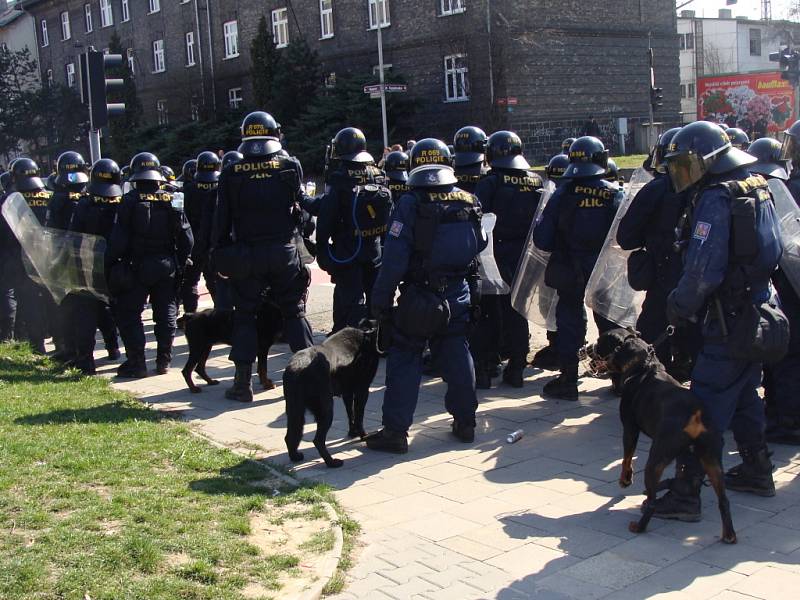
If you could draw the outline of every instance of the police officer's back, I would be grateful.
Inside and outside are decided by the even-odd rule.
[[[402,195],[409,190],[408,183],[409,158],[407,153],[402,151],[393,151],[386,155],[384,163],[384,170],[387,181],[387,186],[391,192],[393,203],[397,201]]]
[[[54,179],[55,188],[48,208],[45,226],[60,229],[67,229],[71,219],[88,179],[87,171],[88,167],[80,153],[72,151],[66,151],[59,156],[57,162],[57,173]]]
[[[478,183],[488,170],[485,163],[485,152],[488,139],[486,133],[478,127],[472,126],[466,126],[458,130],[454,137],[454,154],[453,159],[458,188],[474,194]]]

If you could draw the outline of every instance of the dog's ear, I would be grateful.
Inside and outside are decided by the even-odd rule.
[[[370,333],[377,329],[378,324],[377,320],[364,317],[366,318],[361,319],[357,327],[366,333]]]

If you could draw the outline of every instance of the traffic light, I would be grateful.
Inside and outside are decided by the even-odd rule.
[[[121,54],[107,54],[90,49],[80,57],[81,75],[81,101],[89,106],[90,129],[96,131],[108,125],[108,117],[122,115],[125,110],[125,103],[108,103],[106,95],[109,89],[120,88],[125,84],[122,79],[106,78],[106,69],[121,66],[123,59]]]
[[[800,52],[789,48],[785,48],[780,51],[769,53],[769,60],[773,62],[778,62],[781,68],[781,75],[782,79],[789,81],[793,86],[797,86],[800,81]]]
[[[650,91],[650,100],[654,112],[659,108],[663,107],[663,88],[651,86]]]

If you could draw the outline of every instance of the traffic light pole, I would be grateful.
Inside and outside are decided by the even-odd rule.
[[[89,134],[90,154],[92,165],[101,158],[100,133],[98,130],[91,130],[90,128]]]
[[[106,71],[107,67],[117,67],[122,65],[122,56],[115,54],[106,54],[96,51],[90,47],[80,58],[81,101],[88,106],[89,120],[89,141],[92,164],[101,158],[100,135],[101,128],[107,125],[109,117],[124,114],[126,104],[120,103],[107,103],[107,90],[114,88],[121,88],[124,83],[122,79],[106,78]]]

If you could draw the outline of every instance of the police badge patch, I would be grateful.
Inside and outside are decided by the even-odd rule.
[[[391,225],[389,231],[389,235],[392,235],[394,237],[399,237],[403,228],[403,223],[399,221],[395,220]]]
[[[706,241],[709,235],[711,227],[711,224],[706,222],[698,222],[696,226],[692,238],[696,239],[701,241],[701,243]]]

